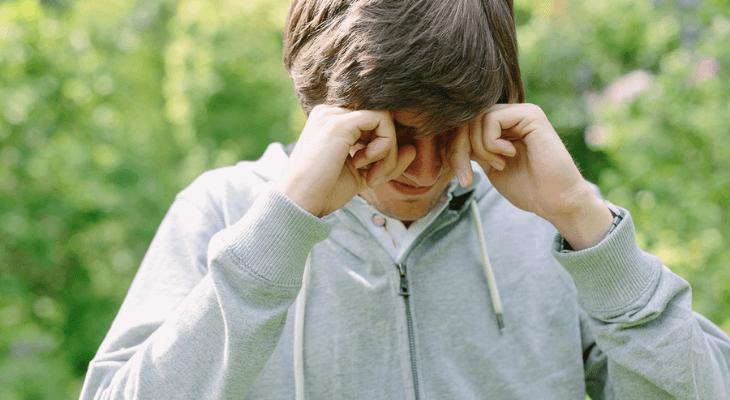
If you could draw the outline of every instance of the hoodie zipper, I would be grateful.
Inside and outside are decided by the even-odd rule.
[[[415,400],[419,400],[420,398],[417,368],[415,352],[416,352],[415,337],[412,314],[410,308],[410,303],[409,299],[410,293],[410,289],[408,283],[407,268],[405,262],[397,264],[399,276],[399,294],[404,298],[407,327],[409,343],[410,357],[413,379]],[[407,260],[412,253],[419,248],[426,238],[443,227],[452,223],[457,219],[460,213],[454,213],[448,218],[446,218],[437,225],[426,231],[414,242],[409,250],[405,253],[406,255],[403,259]]]
[[[410,353],[410,357],[413,379],[415,398],[417,400],[420,398],[419,393],[418,379],[415,356],[415,341],[412,317],[410,309],[409,295],[410,295],[407,276],[407,269],[405,264],[398,264],[397,267],[399,271],[400,280],[399,289],[399,293],[404,299],[407,325]]]
[[[415,342],[415,336],[409,298],[410,294],[410,289],[408,284],[406,263],[400,263],[396,265],[399,275],[399,293],[404,299],[411,364],[413,379],[415,400],[420,400],[420,396],[418,380],[417,367],[415,353],[416,349]],[[430,235],[444,227],[451,224],[458,219],[461,213],[457,211],[451,211],[449,216],[445,218],[436,225],[431,227],[422,233],[419,237],[404,254],[403,260],[407,260],[411,254],[415,252]],[[351,212],[343,208],[344,211],[357,221],[359,219]]]

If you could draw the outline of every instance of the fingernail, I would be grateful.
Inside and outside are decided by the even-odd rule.
[[[498,171],[502,171],[504,168],[502,165],[496,162],[490,161],[488,161],[488,164]]]
[[[461,170],[457,170],[456,173],[457,179],[459,182],[462,188],[466,188],[468,184],[466,176]]]

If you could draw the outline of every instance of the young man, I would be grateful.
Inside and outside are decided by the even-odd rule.
[[[308,121],[290,156],[282,145],[272,144],[260,160],[206,173],[179,195],[161,225],[116,320],[89,369],[81,398],[414,399],[561,399],[608,398],[659,399],[666,398],[721,399],[730,396],[730,338],[692,309],[689,285],[636,246],[630,213],[601,200],[581,175],[541,109],[523,102],[511,4],[504,0],[294,0],[287,20],[284,58]]]

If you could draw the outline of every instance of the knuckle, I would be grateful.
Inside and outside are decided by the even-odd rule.
[[[498,113],[496,112],[491,112],[486,114],[480,119],[479,123],[484,135],[492,126],[499,124]]]
[[[541,116],[540,117],[545,115],[543,110],[542,109],[542,108],[537,105],[530,103],[525,103],[524,106],[527,113],[537,116]]]
[[[503,154],[507,152],[506,146],[505,145],[505,141],[501,140],[495,140],[491,145],[489,149],[490,153],[499,154]]]
[[[331,107],[324,104],[318,104],[312,109],[310,113],[310,117],[320,117],[326,115]]]
[[[467,141],[461,140],[455,140],[446,148],[445,153],[448,158],[459,157],[457,156],[462,156],[468,152],[470,147],[467,137]]]
[[[480,147],[473,149],[473,154],[478,158],[484,158],[488,156],[489,152],[487,149]]]
[[[332,134],[342,134],[346,131],[348,131],[347,126],[342,124],[342,121],[334,117],[329,118],[322,119],[321,126],[323,131]]]

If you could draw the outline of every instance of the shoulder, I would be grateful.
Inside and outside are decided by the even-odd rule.
[[[244,215],[250,206],[269,183],[274,181],[282,171],[288,157],[281,143],[271,143],[262,156],[257,161],[242,161],[234,165],[207,171],[202,174],[176,196],[175,202],[187,202],[207,213],[213,212],[220,215],[227,226],[234,223]]]

